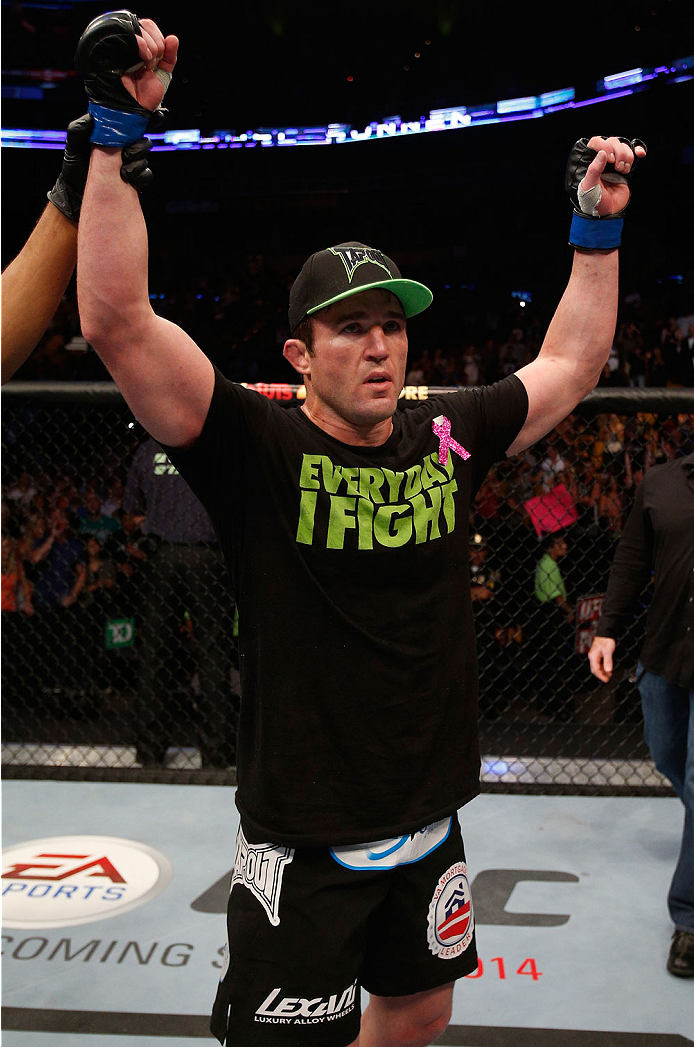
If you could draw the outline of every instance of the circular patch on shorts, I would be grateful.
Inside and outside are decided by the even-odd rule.
[[[430,952],[442,959],[452,959],[461,955],[468,947],[473,939],[474,927],[474,919],[470,887],[465,862],[458,862],[453,865],[440,877],[429,907],[427,936]]]

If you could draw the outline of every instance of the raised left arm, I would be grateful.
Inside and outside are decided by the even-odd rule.
[[[572,153],[567,180],[583,175],[577,185],[567,186],[575,205],[570,241],[576,248],[569,282],[547,331],[538,357],[516,373],[526,387],[529,403],[526,421],[517,438],[507,450],[508,456],[522,451],[555,427],[597,383],[611,348],[616,326],[618,302],[618,248],[621,231],[621,214],[629,200],[628,178],[635,158],[646,156],[645,146],[615,138],[604,139],[595,137],[586,142],[583,151],[585,165],[582,171],[571,167],[579,142]]]

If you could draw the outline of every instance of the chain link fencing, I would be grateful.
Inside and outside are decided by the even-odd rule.
[[[2,756],[3,776],[234,784],[235,740],[240,691],[236,645],[236,617],[226,575],[214,541],[163,542],[147,536],[141,511],[126,494],[138,454],[148,439],[111,383],[13,383],[3,389]],[[480,710],[483,788],[489,791],[670,793],[669,784],[655,771],[644,743],[636,671],[649,595],[648,589],[616,654],[616,669],[611,684],[601,684],[590,674],[587,658],[616,545],[642,475],[650,466],[694,450],[694,389],[618,389],[592,392],[560,426],[527,452],[494,466],[477,496],[470,519],[470,569],[480,671]],[[279,383],[252,387],[294,410],[302,392],[298,387]],[[400,409],[450,388],[411,387],[405,389]],[[159,448],[153,471],[170,477],[175,471]],[[557,582],[566,594],[559,602],[554,596]]]

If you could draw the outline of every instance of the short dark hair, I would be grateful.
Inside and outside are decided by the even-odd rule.
[[[312,320],[309,316],[303,318],[292,332],[291,337],[301,341],[305,344],[308,353],[312,354],[313,350],[314,336]]]

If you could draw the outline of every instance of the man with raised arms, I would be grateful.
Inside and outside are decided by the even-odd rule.
[[[186,332],[152,312],[147,292],[147,234],[136,193],[119,178],[118,144],[142,133],[148,114],[159,105],[176,61],[178,40],[126,11],[97,18],[81,39],[77,54],[97,129],[80,227],[78,285],[83,334],[99,353],[134,413],[189,482],[209,513],[226,558],[238,607],[242,695],[238,748],[239,829],[227,920],[230,947],[213,1011],[212,1030],[222,1043],[252,1047],[319,1045],[327,1047],[415,1047],[433,1042],[450,1020],[454,980],[476,969],[473,910],[457,810],[479,792],[475,645],[467,574],[469,505],[492,463],[522,450],[556,426],[596,384],[613,343],[618,301],[618,248],[632,165],[646,148],[617,137],[582,139],[571,150],[566,185],[574,205],[572,274],[536,360],[497,384],[431,399],[403,412],[395,411],[406,373],[408,318],[428,308],[433,296],[422,284],[405,278],[384,252],[355,241],[319,250],[305,263],[291,290],[285,356],[305,382],[306,398],[300,409],[287,409],[224,379]],[[370,992],[370,1004],[360,1016],[360,988]]]

